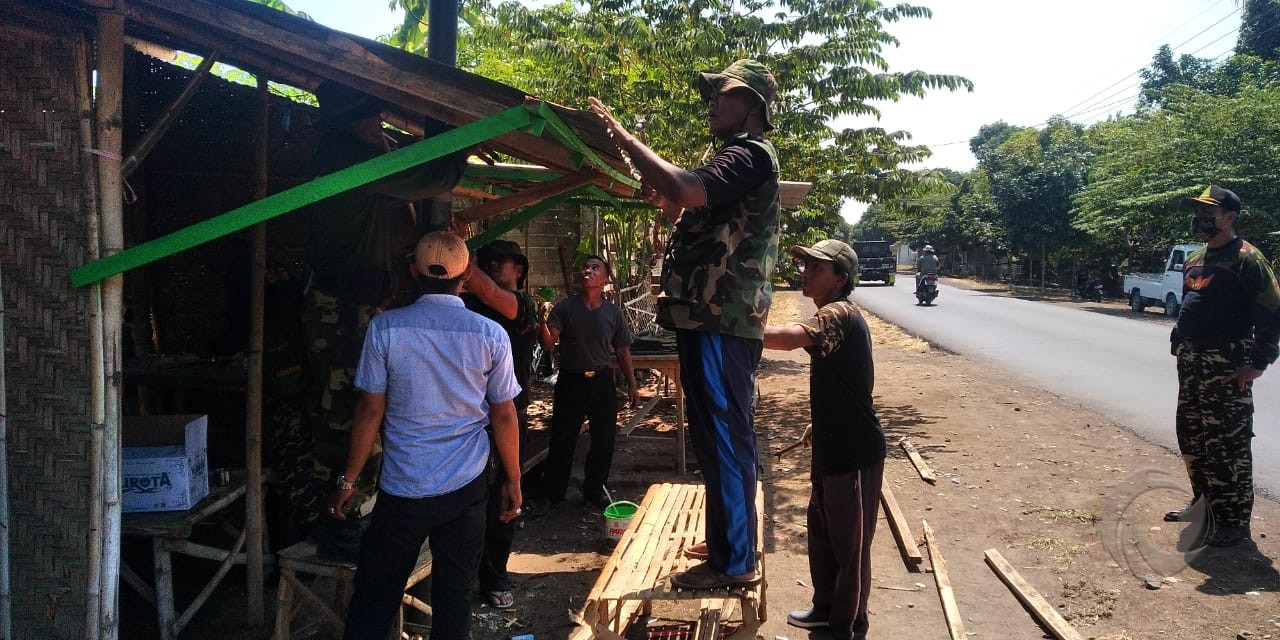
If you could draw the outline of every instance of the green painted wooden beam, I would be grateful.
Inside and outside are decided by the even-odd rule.
[[[561,172],[549,170],[540,167],[525,169],[511,165],[499,167],[472,164],[468,168],[464,176],[471,178],[477,178],[535,182],[548,182],[561,178],[565,174]]]
[[[607,163],[555,114],[554,110],[545,102],[540,102],[537,107],[537,114],[541,116],[556,138],[574,154],[579,155],[597,169],[619,182],[638,189],[641,184],[629,175],[624,174]]]
[[[571,199],[589,189],[591,185],[585,185],[548,198],[530,206],[506,219],[483,232],[467,240],[467,246],[473,250],[524,224],[533,218]]]
[[[319,178],[246,205],[83,266],[70,273],[73,287],[83,287],[266,221],[297,209],[412,167],[476,145],[504,134],[518,130],[542,129],[542,117],[532,109],[522,105],[459,127],[401,149]]]

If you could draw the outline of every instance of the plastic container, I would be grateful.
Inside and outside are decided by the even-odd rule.
[[[604,541],[607,546],[612,547],[616,545],[638,511],[639,505],[629,501],[617,501],[610,504],[604,511]]]

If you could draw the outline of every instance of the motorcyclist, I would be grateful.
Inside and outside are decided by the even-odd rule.
[[[919,291],[923,277],[927,274],[937,274],[939,271],[940,264],[932,245],[925,245],[920,256],[917,261],[916,266],[916,290]]]

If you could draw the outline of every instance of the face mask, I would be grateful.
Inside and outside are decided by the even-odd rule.
[[[1202,240],[1207,240],[1215,236],[1218,232],[1216,216],[1207,216],[1193,215],[1191,219],[1191,231],[1194,236]]]

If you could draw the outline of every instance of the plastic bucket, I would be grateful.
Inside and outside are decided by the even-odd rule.
[[[629,501],[618,501],[610,504],[604,511],[604,541],[607,546],[615,546],[619,541],[639,509],[639,505]]]

